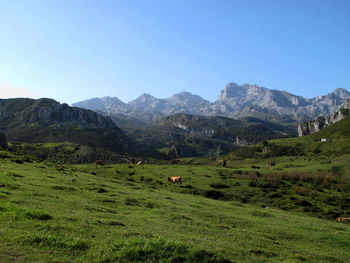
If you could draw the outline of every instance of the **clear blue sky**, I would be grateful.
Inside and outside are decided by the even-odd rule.
[[[200,0],[51,0],[0,0],[0,97],[22,96],[39,97],[51,97],[61,102],[71,103],[92,97],[115,96],[127,102],[144,93],[149,93],[159,98],[163,98],[184,90],[197,94],[211,101],[216,99],[224,85],[230,82],[257,84],[272,89],[285,90],[295,94],[310,97],[328,93],[338,87],[350,89],[350,1],[346,0]]]

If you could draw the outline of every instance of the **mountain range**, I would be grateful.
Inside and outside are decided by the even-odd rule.
[[[241,86],[234,83],[228,83],[215,102],[210,102],[188,92],[176,94],[166,99],[158,99],[148,94],[144,94],[135,100],[125,103],[116,98],[107,97],[90,99],[72,105],[62,104],[52,99],[45,98],[36,100],[20,98],[16,99],[0,99],[0,132],[6,133],[9,142],[42,143],[70,142],[75,144],[108,150],[114,153],[161,158],[172,158],[196,156],[214,156],[227,153],[238,147],[270,139],[297,136],[297,122],[304,118],[308,119],[315,118],[320,115],[333,114],[323,120],[327,125],[340,118],[337,111],[350,95],[349,91],[342,89],[337,89],[329,94],[311,99],[306,99],[283,91],[271,90],[253,85],[245,84]],[[316,124],[309,122],[298,128],[305,134],[310,133]]]
[[[120,125],[124,125],[139,126],[154,123],[163,117],[179,113],[204,116],[223,116],[232,118],[255,117],[265,120],[287,124],[295,124],[303,120],[310,120],[322,115],[328,115],[334,112],[344,103],[346,99],[350,98],[350,94],[347,90],[339,88],[324,96],[319,96],[309,99],[294,95],[285,91],[267,89],[256,85],[248,84],[239,85],[233,82],[226,85],[215,102],[210,102],[197,95],[194,95],[188,92],[182,92],[165,99],[159,99],[147,94],[143,94],[135,100],[125,103],[115,97],[94,98],[72,104],[73,107],[79,107],[95,111],[112,118],[114,122]]]
[[[196,156],[213,156],[226,153],[240,146],[255,143],[261,140],[284,137],[294,135],[290,129],[284,126],[254,118],[243,118],[237,121],[231,118],[216,116],[197,116],[183,113],[171,115],[160,119],[151,125],[138,127],[127,126],[122,129],[109,118],[93,111],[60,103],[52,99],[45,98],[36,100],[34,99],[19,98],[15,99],[0,99],[0,132],[5,132],[10,143],[64,143],[68,142],[78,145],[85,145],[90,147],[109,150],[114,153],[136,156],[144,156],[167,159],[172,158]]]

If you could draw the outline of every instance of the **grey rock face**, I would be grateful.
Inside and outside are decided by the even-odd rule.
[[[152,110],[150,109],[158,108],[162,104],[160,99],[156,99],[156,98],[148,94],[145,93],[141,95],[141,96],[134,100],[128,103],[129,106],[132,111],[141,112],[147,112]]]
[[[224,89],[218,99],[215,103],[222,113],[227,116],[237,117],[238,116],[250,116],[243,113],[252,107],[259,107],[264,111],[274,115],[288,116],[296,120],[311,119],[323,114],[329,114],[335,111],[346,99],[350,97],[350,93],[343,89],[337,89],[331,93],[325,96],[320,96],[312,99],[308,99],[288,93],[288,92],[276,90],[271,90],[254,85],[246,84],[239,86],[234,83],[229,83]]]
[[[314,120],[309,121],[305,121],[298,123],[298,133],[299,137],[317,132],[324,128],[341,120],[349,116],[350,112],[350,100],[347,100],[340,108],[339,110],[327,116],[321,116]]]
[[[249,116],[261,118],[265,120],[278,122],[282,120],[295,123],[305,120],[314,119],[318,116],[323,115],[329,115],[335,111],[350,97],[350,93],[344,89],[337,89],[326,95],[309,99],[294,95],[284,91],[276,90],[272,90],[255,85],[249,84],[239,85],[235,83],[229,83],[224,88],[216,101],[212,103],[188,92],[183,92],[172,96],[166,99],[158,99],[148,94],[144,94],[138,98],[126,104],[121,102],[106,104],[106,99],[103,97],[99,103],[97,98],[73,104],[73,106],[81,107],[101,111],[108,116],[112,116],[118,114],[123,114],[140,119],[145,122],[153,123],[163,117],[178,113],[207,116],[224,116],[234,118],[248,117]]]

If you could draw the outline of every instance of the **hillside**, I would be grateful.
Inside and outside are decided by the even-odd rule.
[[[262,140],[291,136],[295,135],[294,130],[285,126],[272,123],[253,118],[247,118],[239,120],[235,120],[230,118],[215,116],[216,117],[197,116],[186,114],[175,114],[159,120],[156,124],[140,128],[130,127],[124,128],[127,135],[134,139],[139,149],[144,149],[155,148],[170,158],[198,156],[215,156],[227,153],[235,148],[244,145],[256,143]]]
[[[310,176],[286,177],[256,177],[254,169],[249,168],[249,163],[234,162],[230,164],[231,168],[185,165],[149,165],[131,168],[127,165],[112,165],[97,167],[93,165],[58,165],[50,163],[31,162],[28,157],[17,155],[2,151],[0,185],[0,223],[1,227],[0,252],[1,262],[138,262],[206,262],[211,263],[248,262],[252,263],[267,262],[347,262],[350,255],[349,244],[350,225],[309,216],[318,211],[312,209],[319,195],[328,197],[330,204],[326,206],[338,207],[342,211],[336,199],[342,197],[336,189],[343,184],[330,182],[330,188],[314,180],[323,190],[308,196],[306,190],[313,182]],[[181,174],[185,180],[182,185],[172,184],[165,181],[168,176]],[[295,207],[284,207],[285,211],[275,208],[284,204],[283,200],[291,202]],[[285,198],[283,191],[289,189],[295,199]],[[254,200],[256,192],[270,198],[266,199]],[[22,165],[18,160],[27,158]],[[285,188],[275,187],[283,183]],[[297,185],[304,184],[304,188]]]
[[[63,142],[67,141],[75,143],[97,147],[106,148],[112,151],[122,153],[128,152],[132,146],[130,140],[123,132],[112,120],[89,110],[71,107],[66,104],[61,104],[51,99],[39,99],[39,100],[19,98],[20,99],[0,99],[0,125],[1,131],[6,133],[9,141],[14,142],[25,142],[29,143],[40,142]]]
[[[310,135],[295,138],[275,139],[264,142],[254,145],[242,147],[231,154],[234,156],[245,158],[262,158],[274,156],[307,156],[311,157],[324,156],[326,157],[339,156],[350,153],[350,117],[345,117],[345,118],[326,127],[321,130]]]

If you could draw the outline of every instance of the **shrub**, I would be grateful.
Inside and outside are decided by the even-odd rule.
[[[210,185],[210,186],[216,189],[221,189],[230,188],[230,186],[225,184],[219,183],[213,183],[211,184]]]
[[[74,191],[77,189],[73,187],[69,187],[62,185],[55,185],[50,188],[57,190],[63,190]]]
[[[124,203],[127,205],[136,206],[140,205],[139,204],[137,199],[133,198],[130,198],[130,197],[126,199]]]
[[[204,192],[204,196],[207,198],[216,199],[214,200],[221,199],[226,195],[222,192],[217,190],[209,190]]]
[[[43,213],[36,211],[28,211],[30,212],[26,212],[25,216],[29,219],[42,220],[50,220],[54,218],[50,215],[45,213]]]
[[[104,193],[108,192],[106,189],[102,188],[98,188],[97,191],[99,193]]]

